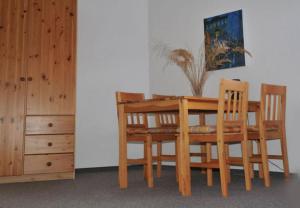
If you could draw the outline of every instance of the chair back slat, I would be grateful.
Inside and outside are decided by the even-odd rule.
[[[133,113],[129,113],[128,115],[128,119],[130,119],[130,122],[127,123],[134,124],[134,114]]]
[[[279,110],[277,106],[277,101],[279,97],[278,95],[274,95],[273,98],[274,99],[273,102],[272,115],[273,113],[272,118],[272,120],[278,120],[278,110]]]
[[[225,115],[225,120],[232,121],[243,119],[241,117],[242,112],[243,97],[243,93],[235,91],[229,91],[225,93],[225,107],[224,111]]]
[[[127,127],[130,128],[143,128],[143,129],[148,127],[147,115],[142,113],[128,113],[127,116]],[[143,93],[139,93],[121,92],[116,92],[116,100],[118,105],[118,103],[127,102],[132,102],[143,101],[144,99],[144,95]]]
[[[221,80],[219,95],[218,114],[218,124],[217,126],[218,130],[223,131],[224,128],[229,128],[240,129],[241,134],[246,128],[247,117],[248,107],[248,83],[244,82],[229,80],[225,80]]]
[[[282,106],[281,101],[282,103],[281,98],[282,100],[281,96],[278,96],[278,103],[277,107],[278,105],[277,118],[278,120],[282,120],[281,114]]]
[[[236,109],[237,103],[237,91],[234,91],[234,95],[233,106],[233,111],[232,116],[233,118],[231,119],[236,120],[236,116],[238,112],[237,111],[237,107]]]
[[[267,115],[265,116],[267,116],[267,120],[271,120],[271,104],[272,96],[271,95],[267,95],[267,112],[266,110]]]
[[[262,120],[265,121],[279,121],[285,119],[286,103],[286,86],[273,85],[267,84],[262,84],[261,91],[261,112]]]
[[[168,113],[163,112],[165,113],[156,113],[155,118],[156,123],[156,127],[169,128],[177,128],[179,124],[179,118],[178,113],[166,112]],[[154,99],[170,99],[176,97],[176,96],[163,95],[153,94],[152,97]]]
[[[137,123],[138,125],[142,123],[140,119],[140,115],[141,114],[137,113]]]
[[[227,91],[226,95],[227,95],[228,102],[227,107],[226,120],[230,120],[231,105],[232,93],[231,91]]]
[[[238,104],[238,116],[241,115],[242,111],[242,102],[239,101]],[[240,96],[239,94],[239,99],[242,100],[243,99],[241,94]]]

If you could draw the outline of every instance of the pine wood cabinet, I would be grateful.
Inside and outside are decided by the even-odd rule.
[[[76,44],[76,0],[0,0],[0,183],[10,182],[74,178],[74,149],[75,116]]]

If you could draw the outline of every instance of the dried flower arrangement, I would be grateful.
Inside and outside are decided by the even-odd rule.
[[[230,44],[224,41],[222,42],[215,42],[214,47],[207,53],[207,57],[205,57],[205,48],[203,43],[200,49],[198,56],[195,58],[191,50],[189,49],[182,49],[184,48],[174,49],[170,48],[168,45],[161,43],[157,43],[154,48],[155,51],[159,52],[159,56],[165,58],[166,63],[164,68],[170,65],[174,64],[180,67],[180,68],[186,77],[189,81],[192,92],[194,96],[202,96],[205,83],[208,78],[209,74],[208,69],[213,68],[217,65],[222,64],[229,61],[224,54],[229,50],[239,53],[246,53],[251,56],[250,52],[244,49],[240,48],[232,48],[228,46]]]

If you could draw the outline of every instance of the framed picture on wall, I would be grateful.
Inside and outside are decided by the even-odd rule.
[[[236,11],[220,15],[204,19],[205,45],[205,55],[206,59],[207,67],[209,71],[218,70],[236,67],[245,66],[245,51],[244,46],[243,25],[242,10]]]

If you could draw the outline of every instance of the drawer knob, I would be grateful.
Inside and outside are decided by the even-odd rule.
[[[49,127],[53,127],[53,123],[49,123],[48,125]]]
[[[48,162],[45,164],[49,167],[52,166],[52,162]]]
[[[51,142],[49,142],[48,145],[50,147],[54,144]]]

